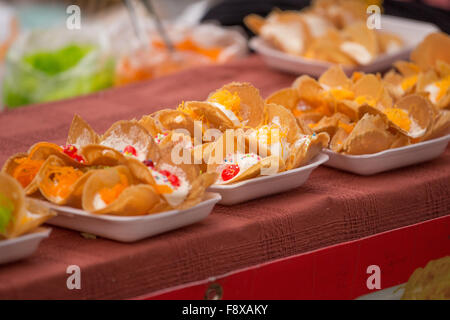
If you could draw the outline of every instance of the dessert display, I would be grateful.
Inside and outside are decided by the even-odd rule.
[[[112,125],[102,136],[98,135],[80,116],[75,116],[70,129],[66,145],[62,146],[47,142],[39,142],[32,146],[27,153],[16,154],[7,160],[2,171],[15,179],[24,189],[26,194],[31,197],[44,199],[53,204],[81,208],[94,214],[127,215],[142,215],[176,209],[181,210],[191,207],[202,201],[205,190],[215,180],[215,173],[201,173],[198,165],[173,164],[170,156],[171,152],[182,140],[171,139],[162,146],[158,146],[151,134],[136,121],[119,121]]]
[[[277,104],[264,102],[257,89],[248,83],[239,83],[235,82],[226,85],[210,94],[206,101],[188,101],[181,104],[177,110],[187,115],[193,120],[201,123],[202,128],[206,131],[202,139],[203,144],[196,143],[197,154],[202,154],[202,163],[207,172],[214,172],[218,174],[216,184],[230,184],[262,175],[274,174],[299,167],[306,164],[320,152],[328,143],[329,137],[326,132],[314,133],[300,120],[300,124],[291,112],[283,106]],[[215,140],[211,141],[213,135]]]
[[[396,34],[369,28],[366,21],[367,2],[357,0],[342,0],[338,1],[324,0],[313,1],[311,6],[299,11],[288,11],[274,10],[265,18],[252,14],[245,17],[244,22],[254,33],[279,50],[291,55],[348,66],[367,65],[371,63],[381,55],[394,53],[400,50],[404,44],[404,40]]]
[[[295,80],[291,87],[279,90],[268,97],[265,103],[276,103],[286,107],[315,133],[327,132],[330,136],[329,148],[335,152],[353,155],[371,154],[392,148],[406,146],[446,135],[450,132],[450,87],[449,82],[450,58],[443,55],[435,48],[438,44],[450,48],[450,41],[448,35],[438,33],[428,36],[411,55],[412,62],[398,61],[395,65],[396,70],[392,70],[384,75],[356,72],[348,78],[340,66],[332,66],[317,80],[307,76],[302,76]]]

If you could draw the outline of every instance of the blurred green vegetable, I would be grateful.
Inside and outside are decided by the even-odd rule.
[[[12,108],[32,103],[44,102],[58,100],[98,91],[113,86],[115,65],[113,59],[102,57],[98,48],[93,45],[83,45],[71,43],[59,49],[51,51],[38,51],[23,55],[17,62],[12,59],[7,59],[6,71],[3,88],[4,104],[8,107]]]

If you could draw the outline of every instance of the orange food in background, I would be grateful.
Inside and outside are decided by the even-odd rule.
[[[124,57],[118,62],[115,85],[120,86],[139,81],[146,80],[173,73],[192,67],[205,64],[217,62],[223,48],[216,47],[208,48],[203,48],[197,45],[193,40],[188,37],[182,41],[175,44],[176,53],[173,55],[167,51],[164,43],[159,40],[153,40],[151,44],[153,48],[149,51],[144,51],[136,52],[130,56]]]

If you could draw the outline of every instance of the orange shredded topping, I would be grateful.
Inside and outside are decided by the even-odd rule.
[[[354,72],[352,75],[352,81],[355,82],[359,80],[364,74],[365,73],[358,72]]]
[[[331,88],[329,91],[334,98],[338,100],[342,100],[344,99],[349,100],[353,100],[354,98],[354,92],[353,92],[349,90],[343,89]]]
[[[112,187],[108,188],[109,187],[105,187],[99,190],[99,193],[102,200],[107,204],[109,204],[119,197],[119,196],[129,185],[127,177],[123,174],[119,173],[120,182],[119,182]]]
[[[418,75],[413,75],[415,76],[411,76],[404,79],[401,84],[402,89],[406,91],[407,90],[413,87],[416,83],[418,79]]]
[[[71,188],[83,174],[81,170],[68,166],[49,166],[47,171],[45,177],[40,184],[40,188],[46,193],[53,196],[62,198],[66,198],[71,192]]]
[[[197,45],[189,36],[182,41],[175,44],[175,49],[181,51],[191,51],[209,58],[209,59],[213,61],[217,61],[219,56],[222,52],[222,48],[218,47],[205,48]],[[152,45],[157,48],[164,49],[165,45],[163,41],[157,40],[152,41]]]
[[[240,105],[240,98],[236,92],[234,93],[229,92],[231,91],[225,90],[221,90],[216,92],[207,100],[210,102],[216,102],[222,105],[227,109],[233,112],[239,119],[239,121],[243,119],[239,117]]]
[[[173,192],[173,189],[171,188],[167,185],[153,185],[154,188],[158,194],[169,194]]]
[[[338,123],[338,127],[344,129],[348,135],[349,134],[350,134],[354,128],[354,125],[345,123],[339,120]]]
[[[360,105],[365,104],[367,104],[373,107],[375,107],[376,103],[376,101],[375,99],[371,99],[371,97],[367,96],[357,96],[354,101]]]
[[[34,178],[38,172],[44,161],[42,160],[33,160],[27,157],[22,158],[13,160],[19,165],[12,171],[12,175],[24,188],[28,186]]]
[[[389,120],[398,126],[406,131],[409,131],[411,126],[411,119],[410,119],[408,114],[405,110],[398,108],[388,108],[384,110],[384,112]]]

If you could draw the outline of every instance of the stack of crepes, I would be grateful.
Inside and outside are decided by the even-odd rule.
[[[274,10],[265,19],[253,13],[244,19],[245,24],[256,34],[280,50],[287,53],[308,58],[351,66],[369,64],[381,54],[395,52],[403,47],[403,40],[395,34],[368,28],[366,11],[368,6],[367,1],[357,0],[315,0],[311,6],[299,11],[286,11]]]
[[[32,232],[48,219],[54,216],[54,212],[50,210],[37,201],[25,196],[25,192],[20,183],[6,173],[0,173],[0,240],[4,239],[13,238]]]
[[[201,173],[199,165],[174,164],[171,159],[171,150],[182,141],[168,139],[165,143],[158,145],[148,131],[138,121],[117,121],[100,137],[83,119],[76,115],[70,128],[66,146],[61,146],[47,142],[39,142],[32,146],[27,153],[16,154],[7,160],[2,171],[13,177],[22,185],[27,195],[37,198],[44,198],[55,205],[64,205],[83,209],[94,214],[128,215],[142,215],[175,209],[181,210],[194,206],[203,200],[205,190],[214,181],[216,173]]]
[[[295,80],[291,87],[279,90],[267,98],[266,102],[280,104],[291,110],[294,115],[305,123],[316,133],[327,132],[331,138],[329,146],[333,151],[356,155],[376,153],[391,148],[401,147],[446,135],[450,132],[450,36],[440,33],[436,33],[428,36],[411,54],[411,62],[399,61],[394,64],[396,69],[388,72],[383,77],[379,74],[367,74],[356,72],[349,79],[339,66],[330,67],[317,81],[307,76],[302,76]]]

